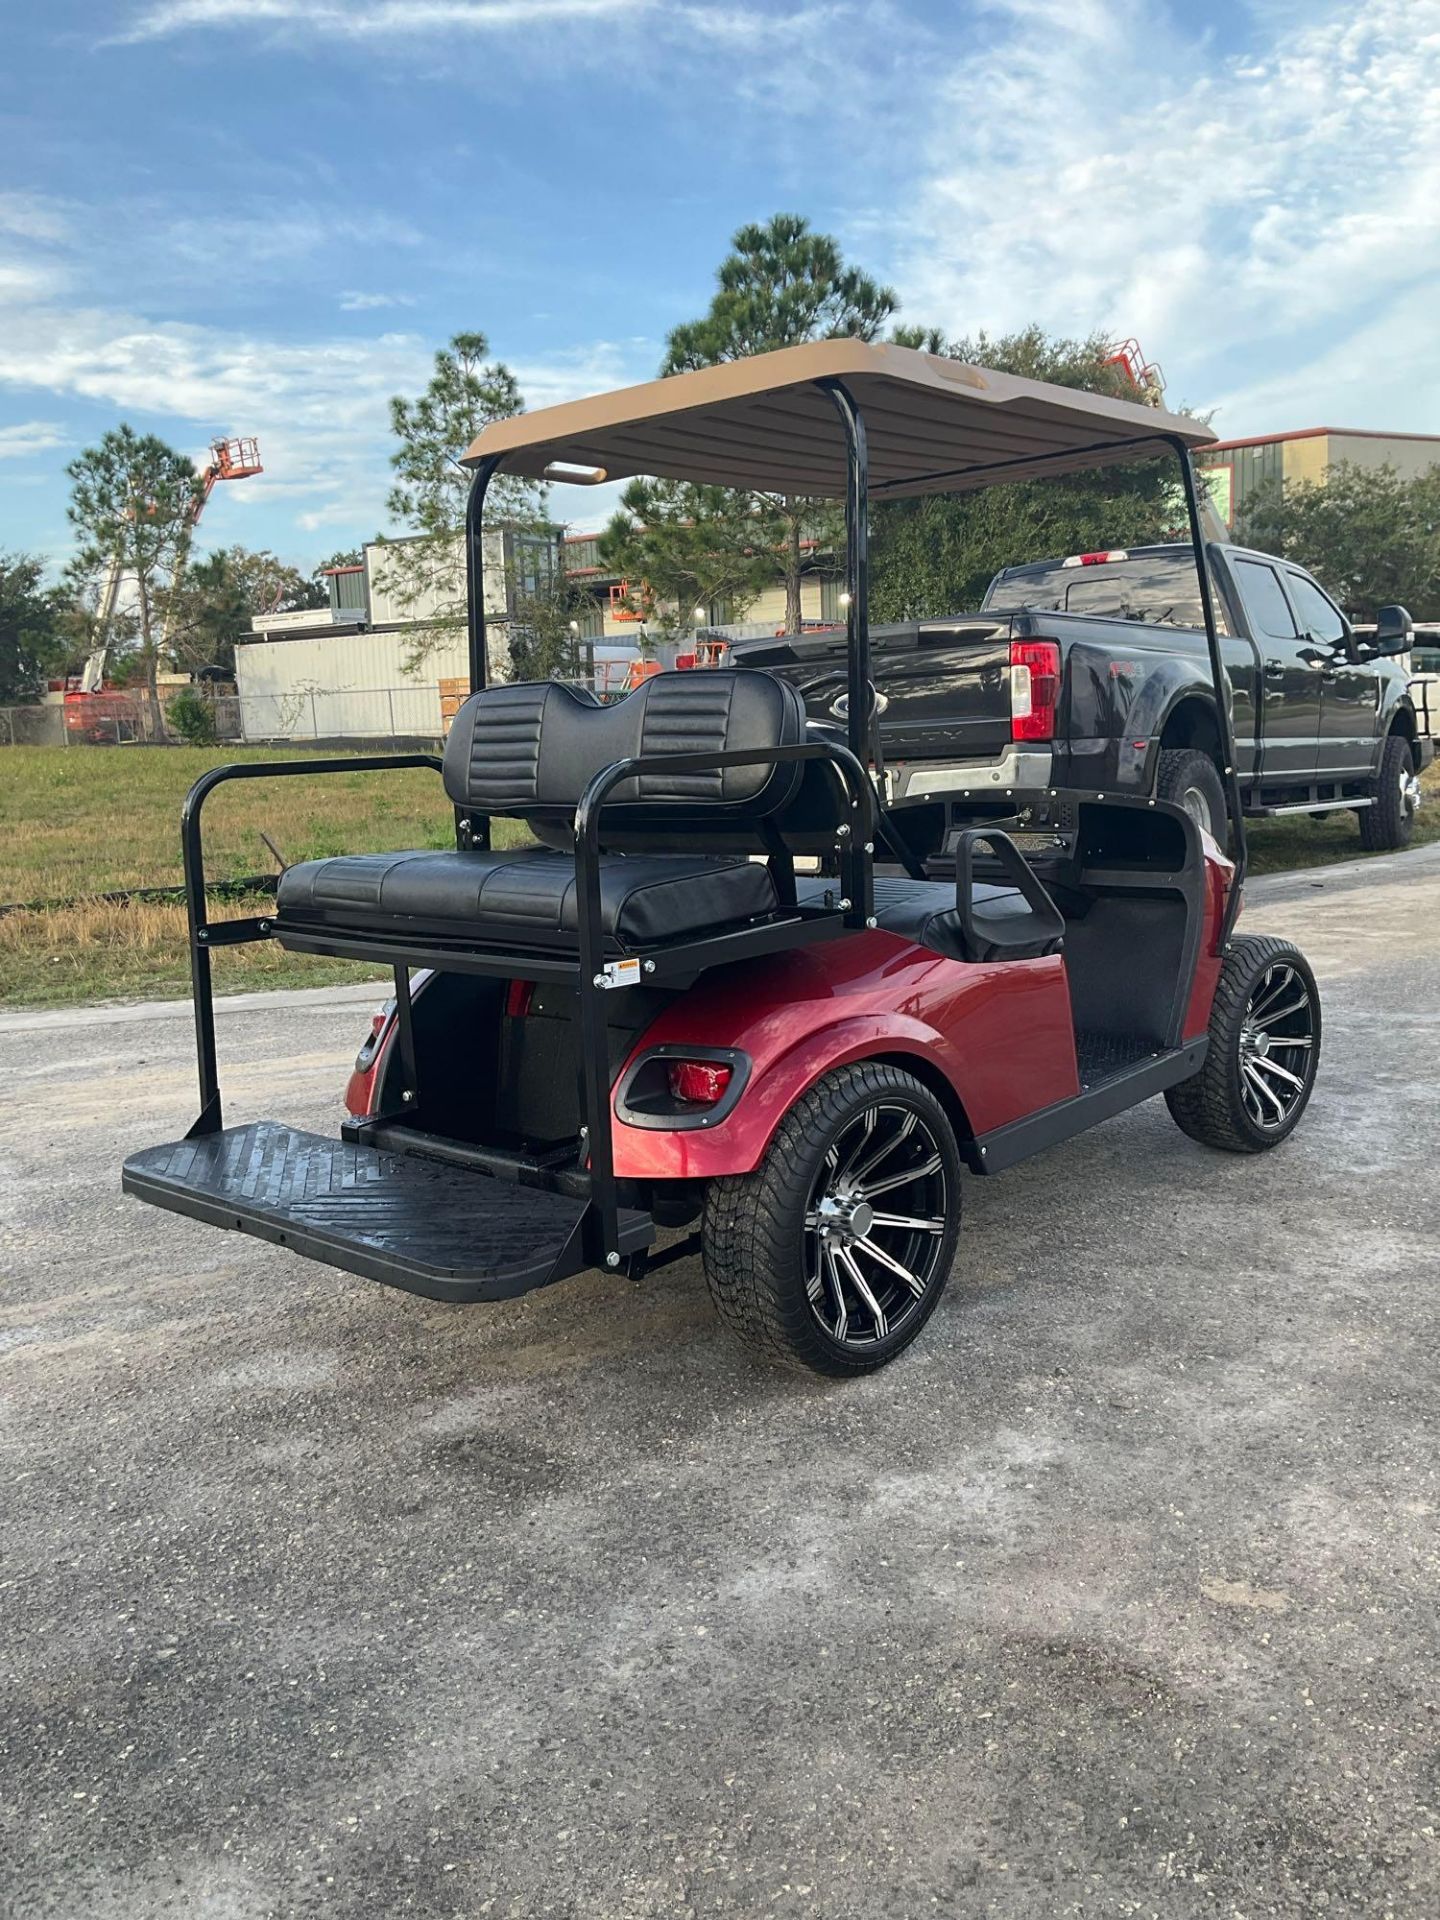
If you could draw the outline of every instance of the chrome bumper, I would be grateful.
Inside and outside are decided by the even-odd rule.
[[[954,763],[924,762],[900,763],[886,769],[887,804],[917,803],[932,798],[955,798],[1049,788],[1052,775],[1052,755],[1048,748],[1023,748],[1015,745],[995,759]]]

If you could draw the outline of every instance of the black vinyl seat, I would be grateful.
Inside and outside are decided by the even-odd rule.
[[[279,923],[355,927],[388,936],[414,934],[484,938],[527,945],[573,944],[578,928],[576,869],[572,856],[541,847],[506,851],[414,851],[316,860],[288,868],[277,889]],[[771,913],[779,905],[769,869],[753,860],[725,855],[607,855],[600,868],[602,930],[617,947],[628,950],[719,930]]]
[[[974,883],[970,894],[977,924],[982,930],[977,940],[967,936],[959,910],[953,882],[917,880],[894,876],[876,876],[874,883],[875,919],[879,928],[950,959],[978,963],[1001,957],[997,943],[985,938],[983,932],[1028,931],[1020,924],[1033,918],[1031,906],[1017,888],[981,882]],[[1060,940],[1043,930],[1033,939],[1005,939],[1002,957],[1009,959],[1037,958],[1060,950]],[[805,905],[822,905],[837,891],[835,880],[805,877],[797,885],[798,898]]]
[[[544,845],[516,850],[405,851],[308,861],[285,871],[277,889],[276,937],[305,939],[321,929],[354,941],[373,935],[391,944],[413,934],[479,947],[575,947],[578,935],[577,879],[572,837],[575,809],[596,773],[627,758],[748,751],[805,743],[804,706],[795,688],[762,671],[723,669],[664,673],[607,707],[587,692],[556,682],[496,686],[470,696],[454,720],[444,753],[443,776],[448,797],[463,810],[522,819]],[[717,933],[775,914],[783,905],[769,867],[745,856],[778,838],[777,820],[801,791],[804,763],[761,763],[641,775],[617,786],[602,815],[601,916],[607,943],[623,951]]]

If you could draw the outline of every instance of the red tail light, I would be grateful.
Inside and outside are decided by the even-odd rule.
[[[716,1105],[726,1092],[733,1075],[732,1066],[721,1062],[692,1060],[681,1060],[668,1063],[668,1085],[672,1097],[678,1100],[703,1105]]]
[[[1048,740],[1054,738],[1060,679],[1060,647],[1054,641],[1012,641],[1010,647],[1011,731],[1013,741]]]

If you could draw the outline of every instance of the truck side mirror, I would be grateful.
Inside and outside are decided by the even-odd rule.
[[[1378,610],[1375,628],[1371,640],[1371,648],[1376,655],[1395,655],[1409,651],[1413,642],[1413,620],[1406,609],[1399,605],[1387,605]]]

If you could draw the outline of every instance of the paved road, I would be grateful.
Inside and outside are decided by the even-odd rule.
[[[1262,1163],[1208,1154],[1183,1139],[1157,1102],[990,1184],[972,1181],[956,1279],[917,1351],[875,1380],[835,1387],[757,1372],[717,1330],[693,1265],[644,1286],[586,1277],[509,1307],[448,1311],[120,1199],[122,1152],[180,1130],[193,1112],[188,1025],[174,1008],[0,1019],[0,1237],[11,1271],[0,1321],[4,1514],[0,1576],[0,1910],[7,1916],[574,1916],[1273,1915],[1434,1915],[1438,1909],[1436,1078],[1440,1065],[1440,846],[1363,869],[1257,885],[1248,924],[1304,938],[1327,993],[1322,1085],[1300,1136]],[[229,1004],[220,1034],[235,1109],[325,1124],[369,996],[331,992]]]

